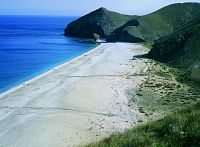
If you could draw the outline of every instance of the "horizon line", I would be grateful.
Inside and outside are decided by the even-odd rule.
[[[40,15],[36,14],[0,14],[0,16],[42,16],[40,17],[44,16],[48,16],[51,17],[51,16],[60,17],[80,17],[82,16],[72,15],[60,15],[52,14],[54,15],[48,14],[44,14]]]

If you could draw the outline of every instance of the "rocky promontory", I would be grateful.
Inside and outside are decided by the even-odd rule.
[[[94,33],[100,35],[100,37],[105,38],[111,34],[115,29],[120,27],[126,23],[128,21],[134,18],[134,16],[124,15],[114,12],[110,11],[105,8],[100,8],[72,22],[66,27],[65,31],[65,35],[68,36],[86,38],[93,38],[93,35]]]

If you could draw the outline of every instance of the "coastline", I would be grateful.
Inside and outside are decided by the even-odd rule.
[[[130,103],[131,95],[128,94],[130,90],[132,95],[137,92],[138,87],[143,81],[146,76],[135,76],[146,70],[147,65],[144,59],[132,60],[133,56],[141,55],[145,53],[142,46],[138,44],[124,43],[104,43],[88,52],[45,73],[31,80],[27,81],[25,85],[21,85],[0,95],[0,107],[1,111],[0,116],[0,145],[9,147],[43,146],[76,146],[86,144],[92,141],[97,141],[115,132],[122,132],[128,128],[135,126],[142,117],[136,106]]]
[[[0,57],[0,76],[1,80],[0,85],[0,94],[5,92],[11,89],[48,71],[52,68],[64,63],[83,54],[97,46],[95,44],[85,43],[79,43],[80,38],[67,37],[63,35],[63,28],[72,21],[77,18],[72,16],[63,17],[59,17],[53,16],[49,17],[26,16],[13,16],[11,15],[6,17],[2,17],[1,22],[2,27],[0,28],[1,40],[1,44],[0,48],[1,52]],[[13,31],[12,25],[16,25],[15,31]],[[21,28],[22,24],[25,27]],[[27,54],[32,54],[28,57]],[[24,22],[30,22],[25,24]],[[25,50],[25,52],[22,51]]]
[[[78,60],[84,56],[92,52],[97,48],[100,46],[100,45],[96,47],[95,47],[88,51],[74,58],[70,59],[70,60],[58,65],[59,66],[56,66],[46,71],[45,72],[38,75],[30,79],[23,82],[22,83],[12,87],[12,88],[9,89],[4,92],[0,93],[0,97],[15,91],[18,89],[23,87],[26,86],[34,81],[50,73],[57,69],[61,68],[66,65],[77,60]]]

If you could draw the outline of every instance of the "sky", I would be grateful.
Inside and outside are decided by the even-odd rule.
[[[118,12],[123,14],[138,15],[142,15],[150,13],[169,4],[176,3],[188,2],[188,0],[1,0],[0,9],[0,15],[54,15],[75,16],[81,16],[98,8],[103,7],[104,7],[110,10]],[[200,4],[200,0],[192,0],[189,2],[199,2]]]

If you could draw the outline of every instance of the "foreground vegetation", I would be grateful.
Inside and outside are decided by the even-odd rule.
[[[168,116],[160,120],[155,121],[153,122],[149,122],[127,131],[125,133],[121,134],[114,134],[108,138],[105,139],[99,142],[88,145],[88,147],[125,147],[132,146],[130,147],[137,146],[154,146],[158,147],[177,146],[200,146],[200,111],[200,103],[198,102],[197,104],[193,106],[189,106],[186,108],[182,110],[177,110]]]

